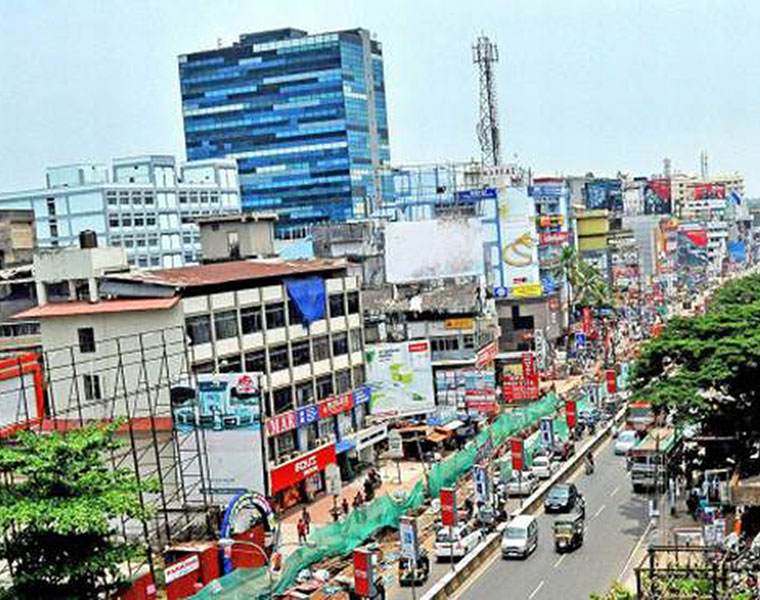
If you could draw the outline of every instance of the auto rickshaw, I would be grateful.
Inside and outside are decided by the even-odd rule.
[[[427,552],[424,548],[420,548],[416,563],[416,568],[412,561],[405,557],[400,557],[399,562],[399,582],[401,586],[411,586],[416,587],[426,584],[430,571],[430,561]]]
[[[575,512],[554,521],[554,530],[555,550],[559,553],[577,548],[583,544],[584,530],[584,516],[579,512]]]

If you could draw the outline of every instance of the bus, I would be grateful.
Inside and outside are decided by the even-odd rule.
[[[655,422],[655,415],[650,401],[645,400],[636,400],[629,403],[626,412],[626,428],[635,430],[640,433],[646,432]]]
[[[673,427],[653,427],[648,432],[647,436],[629,451],[628,458],[630,469],[630,475],[633,489],[636,493],[654,490],[655,488],[664,489],[668,478],[668,467],[676,452],[681,437]]]

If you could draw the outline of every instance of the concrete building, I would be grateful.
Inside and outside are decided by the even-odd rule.
[[[143,268],[167,268],[200,262],[200,238],[195,219],[199,217],[240,212],[237,170],[235,161],[221,159],[177,164],[173,156],[149,156],[114,159],[110,172],[104,165],[75,165],[49,168],[46,173],[47,188],[0,194],[0,209],[22,209],[34,211],[37,241],[40,246],[76,246],[80,231],[91,230],[97,234],[101,245],[124,247],[129,264]]]
[[[200,231],[201,244],[204,262],[224,261],[234,259],[261,258],[272,258],[275,254],[275,249],[272,223],[277,222],[277,216],[273,214],[251,213],[244,214],[202,218],[197,220]]]
[[[34,212],[30,210],[0,210],[0,269],[11,266],[31,264],[34,251],[37,245]]]

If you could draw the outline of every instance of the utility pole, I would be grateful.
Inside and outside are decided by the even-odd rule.
[[[479,101],[480,113],[477,129],[477,133],[481,150],[482,162],[484,166],[498,166],[501,162],[501,146],[494,66],[498,59],[498,48],[486,35],[480,35],[473,46],[473,63],[477,65],[479,76]]]

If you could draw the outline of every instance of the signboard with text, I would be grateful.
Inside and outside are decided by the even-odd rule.
[[[354,588],[357,595],[364,598],[372,598],[375,594],[372,551],[364,549],[356,549],[353,556],[354,574]]]
[[[525,465],[524,454],[524,444],[522,439],[512,438],[510,442],[512,471],[522,471]]]
[[[574,429],[577,423],[577,417],[576,410],[577,406],[575,400],[566,400],[565,404],[566,418],[567,425],[570,429]]]
[[[324,470],[327,465],[336,462],[336,455],[335,444],[333,443],[285,463],[271,470],[270,474],[271,482],[271,494],[275,494],[280,491],[294,485],[307,478]]]
[[[457,519],[456,494],[454,489],[450,488],[441,488],[440,493],[441,515],[442,524],[445,526],[454,527],[457,525]]]

